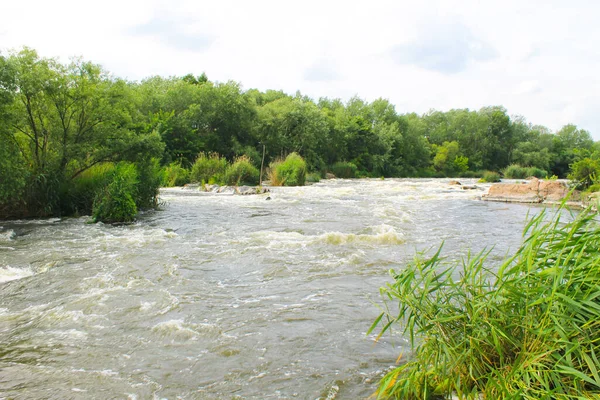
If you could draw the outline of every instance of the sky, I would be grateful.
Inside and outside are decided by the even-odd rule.
[[[37,50],[42,57],[54,57],[66,63],[72,57],[81,57],[99,64],[116,76],[130,80],[140,80],[154,75],[171,76],[206,73],[211,81],[237,81],[245,89],[282,90],[293,95],[297,91],[312,98],[326,97],[347,100],[354,95],[369,101],[379,98],[389,99],[400,113],[467,108],[474,110],[487,106],[502,105],[511,115],[524,117],[530,124],[546,126],[555,131],[569,122],[589,131],[595,140],[600,140],[600,23],[600,2],[587,0],[505,0],[501,1],[449,0],[394,1],[280,0],[195,0],[104,0],[100,2],[56,0],[4,1],[0,18],[0,52],[5,55],[26,46]]]

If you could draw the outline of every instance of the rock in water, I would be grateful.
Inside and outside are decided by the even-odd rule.
[[[566,183],[562,181],[542,181],[536,178],[532,178],[528,183],[518,183],[514,184],[502,183],[493,184],[486,195],[481,196],[483,200],[492,201],[527,203],[558,203],[565,199],[570,192],[570,190]],[[576,201],[580,201],[580,193],[575,190],[569,200]]]

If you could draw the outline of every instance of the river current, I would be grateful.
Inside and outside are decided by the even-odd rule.
[[[435,250],[444,242],[443,254],[452,260],[493,246],[490,263],[497,262],[519,245],[527,214],[539,212],[539,208],[526,205],[483,202],[478,199],[488,186],[478,184],[478,190],[463,190],[445,180],[388,179],[384,180],[332,180],[301,188],[273,188],[269,195],[245,196],[208,195],[186,196],[170,190],[162,193],[162,210],[143,214],[135,224],[122,226],[87,223],[88,217],[0,222],[0,399],[365,399],[374,392],[379,378],[407,348],[402,336],[386,336],[377,343],[365,333],[379,312],[379,288],[390,281],[388,270],[399,269],[414,258],[416,251]]]

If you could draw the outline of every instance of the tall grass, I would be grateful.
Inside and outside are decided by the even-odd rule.
[[[400,271],[391,271],[393,282],[380,290],[386,300],[384,310],[371,327],[370,332],[380,325],[380,337],[393,326],[399,325],[414,349],[414,357],[387,374],[380,382],[377,398],[422,399],[447,398],[452,394],[465,399],[583,399],[600,397],[600,229],[593,213],[584,211],[567,223],[562,222],[560,209],[551,219],[544,211],[527,223],[522,246],[499,266],[489,265],[486,252],[467,257],[460,265],[447,266],[441,259],[441,249],[429,259],[420,258]]]

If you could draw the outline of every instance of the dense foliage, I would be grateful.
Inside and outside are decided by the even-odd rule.
[[[403,332],[407,334],[415,351],[414,356],[382,378],[378,398],[419,399],[449,398],[454,392],[459,398],[514,399],[579,399],[600,398],[600,374],[598,370],[600,351],[600,229],[593,213],[583,212],[566,224],[561,221],[560,211],[550,222],[543,212],[528,223],[523,247],[499,266],[491,265],[485,252],[469,258],[459,265],[449,265],[442,260],[439,251],[429,259],[420,258],[400,271],[392,271],[393,282],[380,290],[386,300],[386,308],[372,326],[383,325],[380,335],[399,323]]]
[[[307,171],[305,160],[296,153],[291,153],[283,160],[278,160],[272,163],[271,162],[269,176],[272,186],[301,186],[305,183]]]
[[[422,115],[398,112],[388,100],[378,98],[370,103],[354,96],[345,103],[338,99],[321,98],[315,101],[298,93],[291,95],[278,91],[243,90],[236,82],[211,82],[206,75],[162,78],[157,76],[138,82],[129,82],[113,77],[96,64],[78,59],[66,64],[40,56],[33,50],[26,48],[0,57],[0,218],[53,215],[91,212],[90,200],[80,201],[69,187],[91,167],[124,161],[139,163],[157,157],[165,170],[161,180],[167,184],[181,184],[188,181],[225,182],[226,167],[242,156],[259,170],[264,158],[265,167],[296,152],[306,163],[306,173],[316,177],[331,172],[342,177],[405,177],[481,176],[485,170],[498,172],[512,164],[535,169],[537,175],[566,177],[572,165],[585,159],[596,160],[599,148],[587,131],[568,124],[557,132],[529,124],[522,117],[510,117],[504,107],[486,107],[479,110],[458,109],[445,112],[431,111]],[[215,163],[213,172],[205,171],[197,159],[202,154],[206,155],[202,162]],[[154,203],[145,196],[133,196],[142,208]],[[582,186],[596,179],[594,173],[582,178]],[[154,186],[157,180],[140,172],[140,180],[148,179]],[[153,186],[147,193],[157,193]]]

